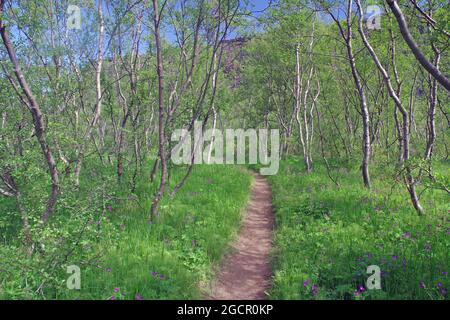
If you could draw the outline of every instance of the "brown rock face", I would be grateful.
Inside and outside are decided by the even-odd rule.
[[[233,88],[240,86],[241,76],[240,77],[241,70],[241,66],[245,58],[245,52],[243,48],[246,43],[251,39],[248,38],[241,37],[233,39],[224,40],[222,44],[223,48],[223,56],[222,65],[224,72],[229,78],[233,80]]]

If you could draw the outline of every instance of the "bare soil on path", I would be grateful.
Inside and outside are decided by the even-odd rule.
[[[270,186],[263,176],[255,174],[255,181],[253,185],[251,197],[247,207],[245,216],[238,236],[231,247],[231,252],[225,256],[222,262],[214,280],[210,285],[209,293],[206,298],[216,300],[261,300],[267,298],[266,292],[270,287],[272,273],[270,263],[270,253],[272,246],[272,237],[274,222],[272,203],[272,195]]]

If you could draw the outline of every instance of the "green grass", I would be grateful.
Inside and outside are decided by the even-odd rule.
[[[274,275],[273,287],[270,293],[271,299],[449,299],[444,290],[450,290],[450,279],[447,273],[450,268],[450,231],[449,198],[446,193],[438,190],[427,191],[422,194],[422,202],[426,210],[426,216],[419,217],[412,208],[403,184],[393,180],[393,174],[384,167],[371,165],[373,187],[371,191],[364,190],[357,167],[339,169],[332,173],[338,175],[341,188],[336,187],[327,176],[324,166],[317,163],[312,174],[304,174],[302,160],[292,159],[281,163],[279,173],[269,179],[273,189],[273,198],[276,216],[275,251],[273,255]],[[367,277],[366,270],[369,265],[378,265],[382,272],[382,290],[369,290],[365,287]],[[435,171],[448,176],[448,163],[435,165]],[[360,294],[354,293],[361,285],[365,290]]]
[[[138,293],[145,299],[191,299],[200,297],[199,284],[208,279],[213,265],[219,261],[240,224],[242,210],[247,202],[252,177],[241,168],[220,166],[196,166],[191,177],[185,187],[181,189],[172,201],[166,197],[160,206],[159,216],[153,224],[148,224],[148,210],[150,206],[152,193],[147,183],[140,184],[137,193],[140,197],[135,201],[126,201],[122,204],[112,208],[110,219],[115,224],[120,235],[111,237],[103,242],[102,246],[107,252],[101,268],[96,270],[91,268],[85,270],[81,292],[71,292],[70,298],[107,299],[113,296],[126,299],[133,299]],[[181,178],[182,171],[178,169],[172,177],[173,182]],[[119,293],[114,293],[114,288],[119,288]]]
[[[167,195],[161,203],[158,216],[152,224],[149,223],[149,210],[156,183],[152,185],[146,176],[141,178],[133,195],[124,190],[115,194],[117,199],[104,204],[106,209],[91,222],[89,227],[96,229],[96,240],[89,239],[76,246],[81,250],[90,251],[91,260],[70,258],[65,265],[78,264],[81,269],[81,290],[67,290],[65,280],[69,276],[63,269],[59,274],[58,285],[45,289],[43,297],[34,294],[35,287],[30,288],[30,280],[23,282],[24,275],[36,275],[36,268],[17,273],[11,268],[11,277],[0,274],[0,299],[23,298],[71,299],[135,299],[138,293],[144,299],[192,299],[201,297],[201,286],[211,275],[212,268],[221,258],[238,229],[245,206],[251,189],[252,175],[243,168],[236,166],[195,166],[192,175],[184,186],[172,200]],[[171,187],[180,180],[185,170],[177,166],[171,172]],[[0,255],[14,251],[14,246],[0,245]],[[85,189],[80,192],[89,197],[89,192],[94,193],[93,186],[85,183]]]
[[[159,215],[154,223],[148,224],[150,203],[157,185],[150,184],[147,177],[141,176],[135,193],[130,195],[128,186],[116,189],[113,167],[102,168],[101,175],[95,177],[96,167],[85,171],[83,188],[75,199],[62,194],[57,213],[43,231],[33,230],[34,238],[45,244],[45,249],[38,247],[32,259],[26,259],[20,245],[20,221],[14,213],[14,204],[4,200],[1,204],[6,213],[0,221],[0,299],[112,299],[135,299],[138,293],[143,299],[201,299],[201,289],[211,276],[211,271],[225,253],[241,222],[241,215],[249,196],[252,178],[248,171],[238,166],[195,166],[192,176],[174,199],[165,198],[160,205]],[[334,163],[334,173],[342,186],[338,189],[327,176],[325,168],[319,163],[315,165],[313,173],[305,175],[301,160],[292,158],[281,162],[278,174],[268,177],[273,189],[273,200],[276,217],[275,243],[272,259],[274,274],[270,299],[449,299],[443,289],[449,290],[450,244],[449,196],[440,190],[425,190],[421,197],[427,215],[419,217],[412,208],[403,184],[393,180],[394,172],[384,166],[372,164],[371,171],[373,188],[369,191],[363,188],[357,165],[349,163]],[[378,265],[382,271],[382,290],[365,290],[358,294],[354,292],[366,283],[368,265]],[[81,267],[81,290],[67,290],[65,281],[68,276],[64,267],[73,264]],[[57,270],[49,269],[56,257],[62,257],[72,247],[78,248]],[[448,163],[435,163],[435,173],[448,180]],[[78,244],[76,235],[85,221],[89,221],[87,236]],[[171,186],[183,176],[184,170],[178,166],[171,171]],[[47,281],[42,292],[35,291],[43,280]],[[33,201],[26,208],[32,213]],[[33,214],[34,226],[39,215]],[[86,201],[94,204],[81,207]],[[41,206],[37,206],[36,213],[41,212]]]

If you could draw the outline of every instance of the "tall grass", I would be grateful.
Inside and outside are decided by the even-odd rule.
[[[450,259],[450,231],[449,196],[440,190],[427,190],[421,196],[427,214],[421,218],[413,210],[403,184],[393,180],[394,174],[383,166],[372,166],[373,187],[371,191],[364,189],[357,168],[342,168],[332,173],[338,176],[341,187],[337,187],[328,177],[324,166],[317,164],[313,173],[305,175],[301,160],[293,158],[282,163],[278,175],[270,177],[276,214],[275,252],[273,256],[274,280],[270,295],[272,299],[448,299]],[[367,290],[366,280],[369,276],[366,272],[368,265],[378,265],[381,269],[381,290]],[[435,171],[448,176],[448,164],[436,164]]]

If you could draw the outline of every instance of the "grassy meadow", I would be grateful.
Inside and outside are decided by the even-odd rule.
[[[270,293],[270,299],[447,299],[450,286],[450,220],[448,195],[441,190],[428,190],[423,193],[426,215],[421,217],[413,210],[402,182],[395,182],[388,166],[372,166],[373,187],[370,192],[363,187],[357,166],[340,163],[332,164],[334,168],[331,173],[340,185],[339,189],[328,176],[325,166],[319,163],[315,165],[313,174],[306,174],[303,169],[303,161],[297,157],[280,163],[280,173],[269,178],[273,188],[273,198],[276,217],[275,246],[273,257],[274,274],[273,287]],[[369,265],[378,265],[381,270],[381,290],[367,290],[365,281],[370,275],[365,272]],[[435,173],[448,177],[448,163],[436,163],[434,167]]]

